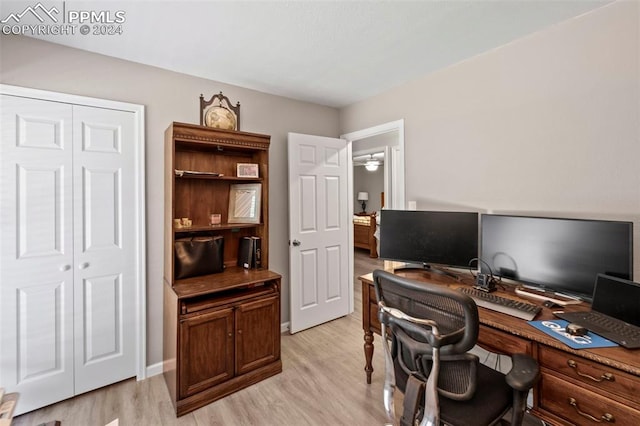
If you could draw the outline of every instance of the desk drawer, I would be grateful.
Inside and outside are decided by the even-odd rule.
[[[593,392],[549,374],[543,371],[540,382],[540,408],[550,412],[574,424],[580,425],[601,424],[630,425],[640,425],[640,411]]]
[[[616,369],[569,353],[563,352],[541,345],[538,358],[540,366],[561,374],[578,381],[592,386],[598,391],[604,391],[616,394],[633,402],[640,393],[640,379],[622,371]],[[640,409],[640,403],[637,403],[635,408]]]
[[[503,354],[525,353],[531,355],[532,353],[532,342],[514,335],[484,325],[480,325],[478,341],[479,346],[494,353]]]

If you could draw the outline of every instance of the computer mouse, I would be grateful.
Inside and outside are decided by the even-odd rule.
[[[578,324],[574,323],[569,323],[565,328],[567,332],[571,335],[576,336],[583,336],[587,334],[588,330],[584,327]]]

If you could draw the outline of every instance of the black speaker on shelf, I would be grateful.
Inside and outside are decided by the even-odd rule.
[[[261,237],[242,237],[239,241],[239,248],[237,265],[249,269],[261,267]]]

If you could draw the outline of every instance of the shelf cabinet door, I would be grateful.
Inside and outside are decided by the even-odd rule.
[[[236,311],[236,371],[238,375],[245,373],[278,360],[280,355],[279,310],[279,295],[239,305]]]
[[[179,386],[181,398],[187,397],[224,381],[231,379],[234,375],[234,340],[233,336],[234,326],[234,313],[232,308],[227,308],[185,319],[180,322],[179,339]]]

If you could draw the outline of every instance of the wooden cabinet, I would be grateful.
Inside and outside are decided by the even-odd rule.
[[[243,132],[227,131],[174,122],[165,132],[165,221],[164,316],[164,375],[178,416],[186,413],[282,371],[280,356],[280,295],[281,275],[268,270],[268,160],[269,136]],[[174,243],[178,238],[222,236],[224,240],[224,271],[214,274],[175,279]],[[249,183],[254,188],[259,185],[260,196],[255,198],[256,219],[246,223],[233,221],[229,214],[230,195],[235,185]],[[257,269],[247,269],[237,266],[239,242],[242,237],[259,237],[261,241],[261,266]],[[258,169],[258,177],[237,177],[238,163],[256,164]],[[190,226],[175,226],[175,221],[187,217],[191,222]],[[210,214],[220,214],[220,223],[210,224]]]

